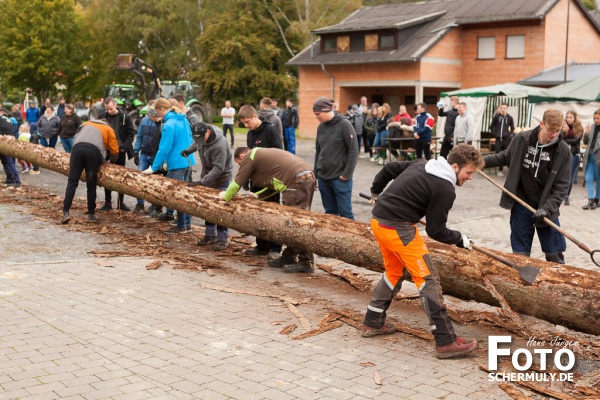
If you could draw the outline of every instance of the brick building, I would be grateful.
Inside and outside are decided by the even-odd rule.
[[[366,96],[369,104],[388,102],[395,114],[400,104],[406,104],[412,113],[412,104],[424,101],[431,105],[429,111],[435,115],[435,103],[442,91],[519,81],[565,62],[565,57],[572,62],[594,62],[600,60],[600,25],[578,0],[445,0],[414,3],[403,3],[361,8],[336,25],[312,31],[313,43],[287,62],[299,68],[299,90],[298,109],[301,122],[299,130],[302,136],[315,136],[318,123],[312,113],[312,103],[318,96],[328,96],[338,101],[343,111],[350,104],[359,103],[361,96]]]

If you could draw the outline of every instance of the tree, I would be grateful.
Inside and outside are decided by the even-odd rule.
[[[202,62],[202,66],[196,75],[204,90],[204,94],[213,104],[220,104],[228,98],[236,105],[257,103],[261,97],[293,98],[297,84],[296,68],[286,66],[286,62],[305,47],[310,41],[310,31],[317,27],[336,23],[361,6],[360,0],[242,0],[238,1],[224,0],[218,3],[220,12],[214,9],[216,2],[210,2],[202,11],[205,29],[198,41]]]
[[[292,94],[296,86],[296,79],[289,72],[285,65],[286,57],[282,57],[281,50],[284,46],[276,34],[276,26],[269,18],[261,2],[256,0],[239,0],[223,6],[224,11],[217,17],[207,18],[212,10],[204,9],[204,31],[198,40],[202,64],[201,69],[194,74],[197,82],[202,86],[204,97],[214,104],[222,104],[227,98],[235,105],[256,103],[261,97],[284,97]]]
[[[56,88],[57,83],[66,83],[80,64],[77,50],[79,30],[73,1],[65,0],[30,0],[26,2],[15,0],[6,0],[2,2],[3,8],[0,18],[0,40],[3,44],[0,60],[3,66],[3,72],[7,85],[23,89],[29,87],[42,98],[48,97]]]

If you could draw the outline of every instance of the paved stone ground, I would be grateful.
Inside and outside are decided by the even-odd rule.
[[[296,308],[315,326],[331,306],[362,312],[370,296],[332,283],[320,272],[310,276],[287,275],[265,268],[250,276],[248,265],[237,262],[212,274],[162,268],[148,272],[144,267],[149,259],[112,259],[112,266],[102,266],[86,252],[103,247],[99,238],[36,221],[15,206],[0,204],[0,361],[0,399],[388,399],[397,398],[428,399],[509,399],[476,365],[485,363],[485,353],[457,360],[436,360],[431,343],[400,333],[387,338],[364,339],[349,325],[299,341],[279,333],[283,326],[300,323],[281,300],[206,288],[207,286],[312,298]],[[479,177],[458,190],[458,198],[449,225],[464,231],[482,246],[508,250],[508,213],[497,206],[500,192]],[[590,223],[594,211],[583,211],[576,199],[584,200],[583,187],[575,187],[573,206],[563,208],[563,226],[592,248],[598,243]],[[358,191],[368,191],[373,176],[380,168],[361,158],[354,183],[356,219],[367,222],[371,206],[358,199]],[[416,306],[394,303],[388,315],[398,321],[426,326],[424,313]],[[63,194],[66,178],[44,170],[41,175],[23,177],[24,182]],[[457,325],[459,334],[484,340],[490,333],[489,328]],[[587,255],[571,245],[566,258],[579,266],[591,268]],[[300,154],[311,160],[313,141],[300,141]],[[323,211],[317,193],[314,210]],[[382,386],[375,383],[374,372],[382,378]],[[80,187],[78,196],[86,195]]]

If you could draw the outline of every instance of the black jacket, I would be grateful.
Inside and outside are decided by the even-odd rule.
[[[438,112],[438,116],[446,117],[444,128],[444,136],[454,137],[455,121],[459,114],[456,108],[451,108],[445,112],[443,108],[439,108]]]
[[[514,122],[513,117],[508,114],[504,117],[499,113],[496,113],[494,116],[490,125],[490,130],[495,138],[504,138],[510,136],[514,131]]]
[[[111,115],[104,111],[100,114],[99,118],[106,118],[108,125],[112,127],[118,142],[120,150],[123,150],[127,155],[129,159],[133,158],[134,153],[133,148],[133,143],[136,133],[131,119],[127,113],[122,109],[118,107],[118,114],[114,115]]]
[[[283,128],[291,128],[289,127],[297,128],[299,124],[299,119],[298,114],[296,108],[292,106],[292,107],[287,108],[283,111],[283,115],[282,122]]]
[[[539,205],[530,205],[535,208],[543,208],[548,214],[548,219],[555,219],[560,215],[559,210],[560,205],[564,200],[567,194],[570,182],[572,156],[569,147],[559,136],[548,176],[541,193]],[[529,143],[532,135],[537,135],[541,127],[537,127],[533,130],[522,132],[515,136],[507,149],[498,154],[486,156],[484,160],[485,168],[507,166],[509,170],[504,187],[513,194],[518,194],[525,156],[529,148]],[[516,201],[504,192],[501,197],[500,206],[506,209],[511,209]]]
[[[373,215],[381,222],[393,226],[399,223],[410,223],[415,224],[425,216],[427,223],[426,232],[434,240],[448,244],[456,244],[463,239],[459,231],[451,230],[446,227],[449,212],[456,197],[455,190],[456,175],[445,159],[441,158],[437,160],[430,160],[431,164],[430,173],[426,169],[427,161],[421,159],[413,161],[392,162],[384,166],[374,179],[371,189],[371,193],[378,194],[385,189],[389,182],[394,180],[385,191],[378,197],[377,202],[373,210]]]
[[[256,130],[249,130],[247,136],[247,147],[252,148],[258,147],[267,148],[276,148],[283,149],[283,147],[279,133],[275,126],[260,116],[258,116],[262,123]]]

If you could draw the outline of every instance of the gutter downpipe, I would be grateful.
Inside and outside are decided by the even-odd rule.
[[[334,99],[334,78],[326,69],[324,64],[322,63],[321,62],[321,67],[323,71],[330,79],[330,98],[333,99]]]

